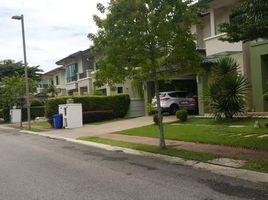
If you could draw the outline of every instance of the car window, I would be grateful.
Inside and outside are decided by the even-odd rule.
[[[169,93],[169,96],[172,97],[177,97],[177,93]]]
[[[178,92],[177,95],[177,97],[181,98],[185,98],[187,95],[187,93],[185,92]]]

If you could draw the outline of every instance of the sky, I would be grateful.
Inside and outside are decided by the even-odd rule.
[[[58,67],[55,62],[69,55],[78,51],[87,49],[92,44],[87,37],[87,33],[95,33],[97,28],[93,20],[93,14],[100,14],[96,8],[96,4],[100,2],[107,6],[108,0],[0,0],[0,60],[11,59],[17,61],[23,61],[23,53],[21,23],[20,21],[11,19],[12,16],[24,14],[24,19],[26,42],[27,61],[29,66],[34,66],[39,65],[45,72]]]

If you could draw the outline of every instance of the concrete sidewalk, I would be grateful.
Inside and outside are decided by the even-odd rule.
[[[140,127],[153,124],[153,117],[151,116],[143,116],[145,117],[140,117],[129,119],[124,119],[117,121],[106,122],[98,124],[92,124],[84,125],[84,126],[80,128],[70,129],[55,129],[48,131],[42,133],[46,134],[75,139],[82,136],[98,136],[106,134],[124,130],[134,128]],[[177,121],[176,117],[174,116],[164,116],[163,121],[165,123]]]

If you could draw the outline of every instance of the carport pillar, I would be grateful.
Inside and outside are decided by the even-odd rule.
[[[205,90],[207,89],[208,81],[208,77],[205,75],[203,75],[203,76],[197,75],[196,79],[197,83],[198,95],[198,105],[199,115],[204,115],[205,113]]]

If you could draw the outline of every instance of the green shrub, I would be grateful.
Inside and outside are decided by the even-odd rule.
[[[31,103],[31,107],[37,107],[44,106],[44,103],[38,100],[33,100]]]
[[[87,111],[83,112],[83,123],[85,123],[96,122],[105,120],[112,119],[114,118],[114,114],[112,110],[104,110],[102,111]]]
[[[0,118],[4,118],[3,115],[4,117],[3,110],[3,109],[0,109]]]
[[[2,109],[3,111],[3,118],[5,123],[11,122],[10,121],[10,110],[6,108]]]
[[[45,107],[43,106],[37,106],[39,107],[35,106],[37,107],[31,107],[30,110],[31,116],[31,120],[35,119],[37,117],[44,117],[45,115]],[[27,110],[28,109],[24,108],[22,110],[22,121],[27,121]]]
[[[188,111],[186,110],[179,110],[176,112],[176,116],[178,120],[179,119],[182,123],[183,122],[187,121],[188,117]]]
[[[81,103],[82,105],[83,112],[90,111],[97,111],[112,110],[113,112],[113,117],[116,118],[123,118],[127,113],[129,109],[130,101],[129,95],[125,94],[119,94],[121,95],[107,96],[73,96],[57,97],[48,99],[45,103],[45,117],[46,117],[50,120],[51,120],[53,115],[58,113],[58,105],[63,104],[65,104],[67,99],[73,99],[75,104],[76,103]]]
[[[153,117],[153,120],[156,125],[160,124],[159,123],[158,118],[158,114],[156,112]],[[163,120],[163,116],[161,114],[161,120]]]
[[[155,109],[152,103],[148,103],[147,106],[147,111],[149,115],[151,115],[155,114]]]
[[[264,100],[267,101],[268,101],[268,92],[266,92],[263,96]]]

